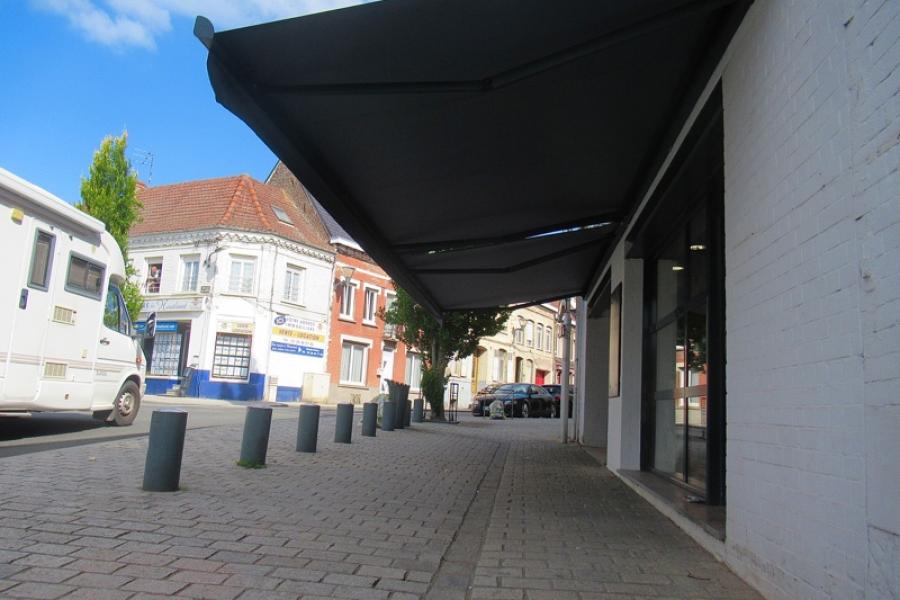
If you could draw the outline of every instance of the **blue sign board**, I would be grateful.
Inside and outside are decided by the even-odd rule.
[[[178,321],[158,321],[156,324],[156,332],[176,332],[178,329]],[[146,321],[138,321],[134,323],[136,331],[140,333],[144,332],[146,328]]]
[[[316,357],[320,358],[324,356],[324,349],[316,348],[308,346],[299,345],[280,342],[272,342],[271,347],[272,351],[299,355],[303,356]]]

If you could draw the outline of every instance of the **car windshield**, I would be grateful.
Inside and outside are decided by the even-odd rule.
[[[499,384],[493,384],[485,387],[481,389],[478,393],[479,395],[484,394],[490,394],[496,391],[500,386]]]
[[[528,385],[518,384],[507,384],[500,387],[496,390],[496,393],[501,394],[526,393],[528,392]]]

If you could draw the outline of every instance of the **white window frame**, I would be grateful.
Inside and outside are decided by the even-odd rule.
[[[195,292],[198,290],[200,282],[200,268],[201,258],[199,254],[181,255],[181,264],[180,291],[184,293]],[[188,270],[188,264],[196,262],[197,266],[196,275],[193,287],[189,287],[187,284]]]
[[[497,382],[505,383],[508,360],[508,351],[501,349],[497,349],[494,353],[494,366],[492,370],[493,380]]]
[[[252,373],[253,345],[253,336],[245,334],[233,334],[221,331],[217,331],[214,338],[212,351],[213,355],[212,367],[210,371],[210,379],[215,381],[248,382]],[[219,343],[220,336],[243,338],[247,338],[246,347],[247,353],[243,354],[244,344],[239,345],[227,343]],[[221,372],[217,372],[219,368],[243,368],[246,361],[247,376],[233,375],[222,375]],[[217,348],[225,349],[224,353],[218,353]]]
[[[381,291],[377,286],[366,284],[363,285],[363,307],[362,322],[367,325],[376,325],[376,320],[379,296]],[[369,293],[372,292],[371,318],[368,318],[369,307]]]
[[[372,341],[368,339],[342,335],[340,339],[341,343],[341,358],[339,366],[339,384],[342,385],[360,387],[367,387],[366,383],[367,379],[368,363],[372,345]],[[344,379],[344,355],[343,351],[345,344],[349,344],[363,347],[361,376],[362,374],[362,381],[355,381],[351,379]],[[348,369],[348,373],[352,378],[353,366],[352,350],[351,353],[351,362]]]
[[[528,320],[525,325],[524,329],[525,345],[529,347],[533,347],[534,343],[534,321]]]
[[[241,295],[253,295],[255,287],[258,260],[256,256],[251,255],[231,254],[229,257],[230,261],[229,263],[227,293]],[[240,279],[241,284],[236,290],[232,285],[234,281],[232,277],[233,269],[236,264],[242,264]],[[252,269],[250,276],[250,287],[249,291],[244,289],[242,284],[247,278],[244,270],[247,265],[251,265]]]
[[[355,314],[355,304],[356,293],[359,288],[359,282],[355,280],[351,280],[348,282],[341,284],[341,296],[338,303],[339,311],[339,320],[355,322],[354,314]],[[344,310],[345,306],[344,299],[346,291],[349,287],[350,291],[349,300],[349,306],[347,311]]]
[[[544,329],[543,324],[537,323],[535,329],[535,347],[538,351],[543,349],[543,335]]]
[[[163,256],[156,256],[149,258],[145,258],[146,270],[147,268],[144,287],[144,293],[148,295],[155,295],[161,293],[162,289],[162,278],[165,267],[165,262]],[[150,287],[151,277],[151,269],[153,265],[159,265],[159,273],[156,279],[156,291],[151,291]]]
[[[421,353],[407,350],[404,367],[404,380],[406,384],[410,386],[410,392],[419,392],[421,389],[421,384],[423,357]],[[417,361],[419,366],[418,369],[410,368],[410,361],[415,368]]]
[[[282,300],[287,303],[302,305],[304,304],[306,276],[306,269],[297,265],[287,264],[285,268],[284,282]],[[296,297],[292,297],[293,287],[288,288],[293,277],[299,280],[296,291]]]
[[[544,350],[547,352],[552,352],[552,347],[553,331],[552,327],[548,326],[545,329],[545,333]]]

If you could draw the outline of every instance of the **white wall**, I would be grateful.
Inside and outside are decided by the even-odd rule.
[[[900,2],[807,2],[763,1],[752,6],[723,75],[725,134],[725,228],[727,281],[727,554],[732,566],[772,598],[896,598],[900,591],[900,257],[900,97]]]

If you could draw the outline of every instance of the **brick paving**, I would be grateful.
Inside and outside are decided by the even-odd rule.
[[[356,422],[353,445],[332,444],[334,415],[325,412],[320,429],[318,454],[295,453],[295,421],[273,421],[268,469],[246,470],[235,465],[240,445],[241,427],[208,428],[188,431],[179,493],[147,493],[140,490],[147,439],[128,439],[0,459],[0,598],[144,600],[156,598],[312,600],[330,598],[389,600],[567,599],[582,600],[641,598],[758,598],[749,588],[579,448],[555,443],[559,421],[538,419],[491,422],[469,419],[457,426],[424,424],[363,439]]]

